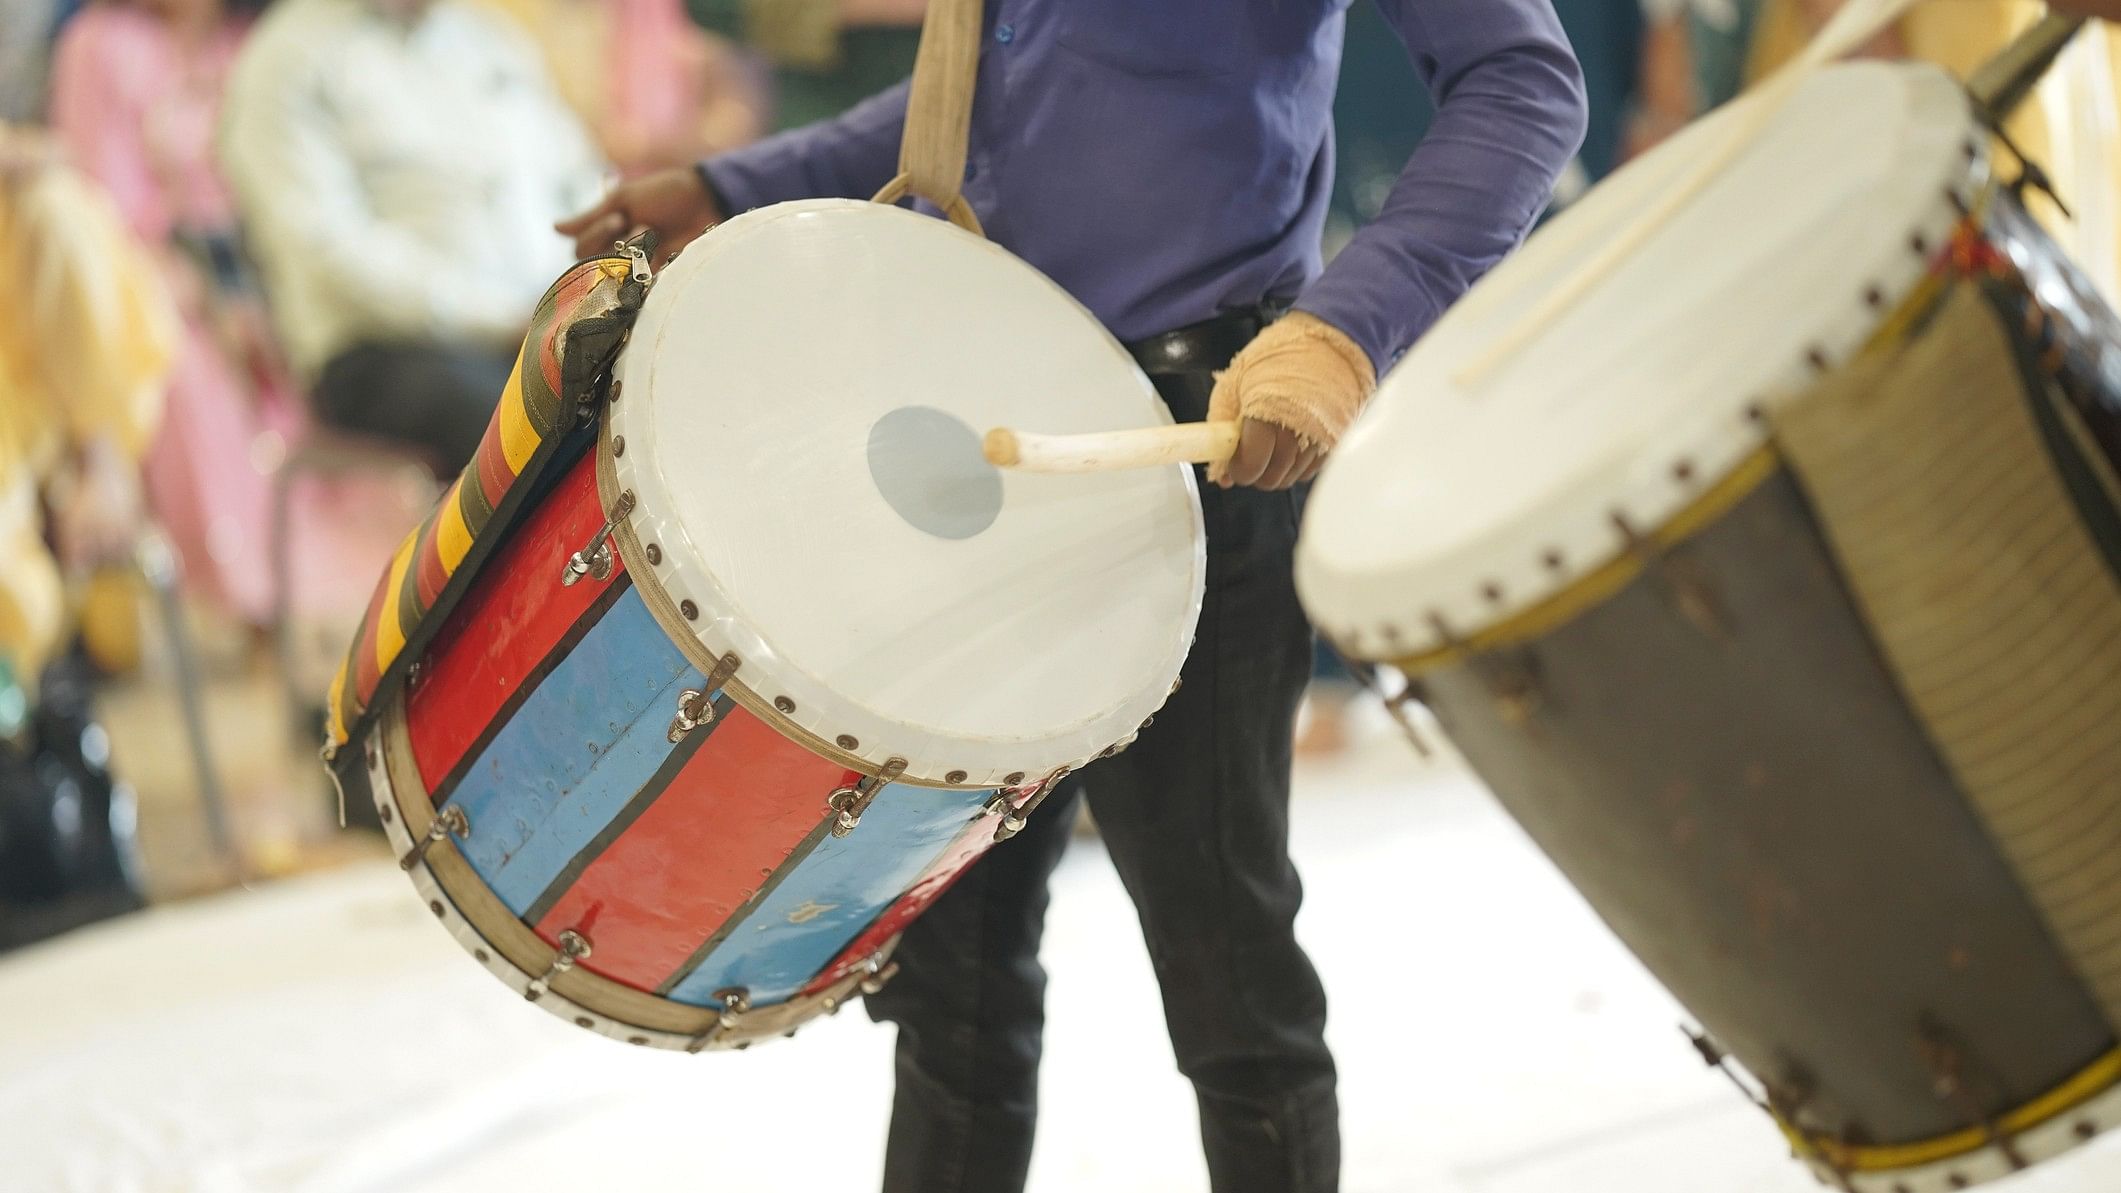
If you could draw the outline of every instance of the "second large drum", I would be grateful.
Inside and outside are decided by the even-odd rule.
[[[1707,1029],[1825,1181],[1861,1193],[1939,1193],[2003,1176],[2121,1123],[2121,582],[2114,458],[2117,400],[2113,323],[1990,172],[1985,134],[1965,95],[1941,72],[1871,64],[1825,70],[1576,305],[1521,340],[1524,313],[1724,152],[1759,110],[1745,100],[1620,173],[1495,272],[1397,368],[1319,482],[1300,547],[1299,583],[1314,618],[1345,650],[1402,668],[1509,810]]]

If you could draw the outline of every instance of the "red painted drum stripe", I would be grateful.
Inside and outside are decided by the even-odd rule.
[[[424,611],[432,608],[449,578],[449,573],[442,560],[437,544],[440,521],[453,515],[445,504],[431,516],[426,526],[414,563],[416,583],[415,592],[419,608]]]
[[[534,927],[550,943],[570,927],[590,937],[594,950],[585,967],[650,993],[712,937],[782,866],[826,816],[829,793],[855,777],[849,771],[798,746],[740,707],[731,707],[708,740],[629,826],[597,856]]]
[[[394,615],[386,605],[389,574],[387,568],[372,591],[370,607],[363,619],[350,660],[351,679],[371,691],[380,679],[377,647],[381,618]]]
[[[420,774],[431,792],[438,790],[505,707],[624,571],[616,561],[612,578],[602,582],[586,576],[573,587],[560,584],[565,562],[604,522],[595,489],[594,454],[586,452],[483,571],[480,584],[465,596],[435,639],[409,697],[409,736]]]
[[[502,419],[497,415],[486,429],[474,458],[473,467],[478,485],[489,509],[498,507],[515,478],[509,467],[503,442]]]
[[[862,967],[877,950],[907,927],[925,911],[995,843],[995,833],[1002,818],[998,811],[977,817],[923,873],[907,891],[854,940],[851,944],[804,989],[806,994],[819,992]],[[1021,804],[1029,791],[1011,791],[1011,803]]]

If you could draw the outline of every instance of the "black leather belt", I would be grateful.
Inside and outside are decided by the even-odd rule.
[[[1266,305],[1233,311],[1126,345],[1144,371],[1152,377],[1204,373],[1222,369],[1265,327],[1284,312],[1285,307]]]

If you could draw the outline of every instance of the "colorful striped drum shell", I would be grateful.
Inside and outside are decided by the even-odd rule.
[[[1126,745],[1167,696],[1183,663],[1205,583],[1205,547],[1192,473],[1177,467],[1067,482],[1002,475],[980,458],[975,426],[1034,417],[1050,402],[1114,426],[1164,424],[1170,415],[1129,353],[1059,287],[1001,249],[942,223],[878,204],[825,202],[768,208],[725,222],[653,277],[636,247],[573,268],[546,294],[477,456],[392,561],[332,691],[327,757],[346,799],[371,803],[423,902],[479,963],[527,1000],[580,1026],[633,1044],[700,1051],[782,1035],[887,981],[898,936],[992,845],[1012,834],[1059,777]],[[987,521],[968,533],[938,531],[928,515],[964,508],[967,467]],[[890,340],[896,357],[855,341],[818,352],[813,324]],[[1042,379],[1036,392],[992,383],[1010,367]],[[802,320],[759,297],[802,294]]]
[[[802,746],[709,682],[658,623],[621,560],[605,578],[559,584],[560,564],[604,522],[589,455],[575,463],[491,561],[429,645],[400,707],[384,711],[370,782],[401,815],[386,818],[402,855],[440,814],[461,814],[464,832],[430,848],[415,876],[449,926],[487,966],[525,994],[550,973],[538,1002],[606,1035],[670,1048],[736,1045],[832,1008],[884,971],[895,936],[995,841],[1003,816],[1033,792],[881,785],[854,831],[838,837],[831,797],[864,777]],[[711,714],[687,733],[672,728],[687,693],[705,694]],[[570,938],[588,946],[581,958],[552,972]]]

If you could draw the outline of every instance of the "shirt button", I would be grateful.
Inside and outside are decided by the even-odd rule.
[[[1004,23],[997,27],[994,34],[995,39],[999,44],[1007,45],[1013,42],[1015,35],[1015,31],[1012,24]]]

